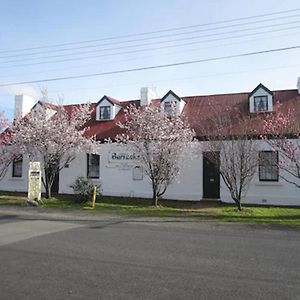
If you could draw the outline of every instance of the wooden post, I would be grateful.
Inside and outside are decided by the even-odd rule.
[[[94,186],[93,191],[92,207],[94,209],[95,208],[96,198],[96,188],[97,190],[96,186]]]

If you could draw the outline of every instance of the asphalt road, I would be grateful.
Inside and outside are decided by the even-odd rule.
[[[72,217],[66,219],[57,217],[25,216],[16,212],[12,214],[6,214],[0,212],[0,299],[161,299],[300,299],[300,230],[281,227],[251,226],[247,225],[190,222],[177,220],[160,220],[117,218],[100,218],[86,221],[82,218]]]

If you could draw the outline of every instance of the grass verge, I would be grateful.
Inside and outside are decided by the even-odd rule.
[[[61,195],[56,198],[48,199],[43,199],[43,203],[39,207],[46,208],[66,209],[79,210],[84,210],[91,213],[100,213],[124,215],[155,217],[177,217],[192,218],[193,220],[204,221],[236,222],[258,224],[276,224],[294,226],[300,226],[300,208],[294,208],[266,206],[245,206],[242,212],[238,211],[235,206],[227,204],[220,204],[216,203],[212,204],[200,202],[176,201],[172,201],[162,200],[159,207],[155,207],[151,205],[151,200],[147,199],[115,197],[101,197],[96,205],[95,209],[91,209],[91,203],[82,204],[74,203],[74,199],[72,195]],[[0,192],[0,205],[23,206],[26,200],[26,194],[4,192]]]

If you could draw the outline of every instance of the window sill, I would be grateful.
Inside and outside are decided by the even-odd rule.
[[[283,184],[281,182],[275,181],[256,181],[255,184],[257,186],[282,186]]]

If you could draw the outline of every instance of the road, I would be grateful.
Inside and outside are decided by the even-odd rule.
[[[300,299],[300,230],[283,227],[194,222],[184,220],[113,217],[97,217],[90,219],[68,213],[68,218],[49,214],[22,214],[20,210],[8,213],[1,208],[0,216],[0,299],[168,299]]]

